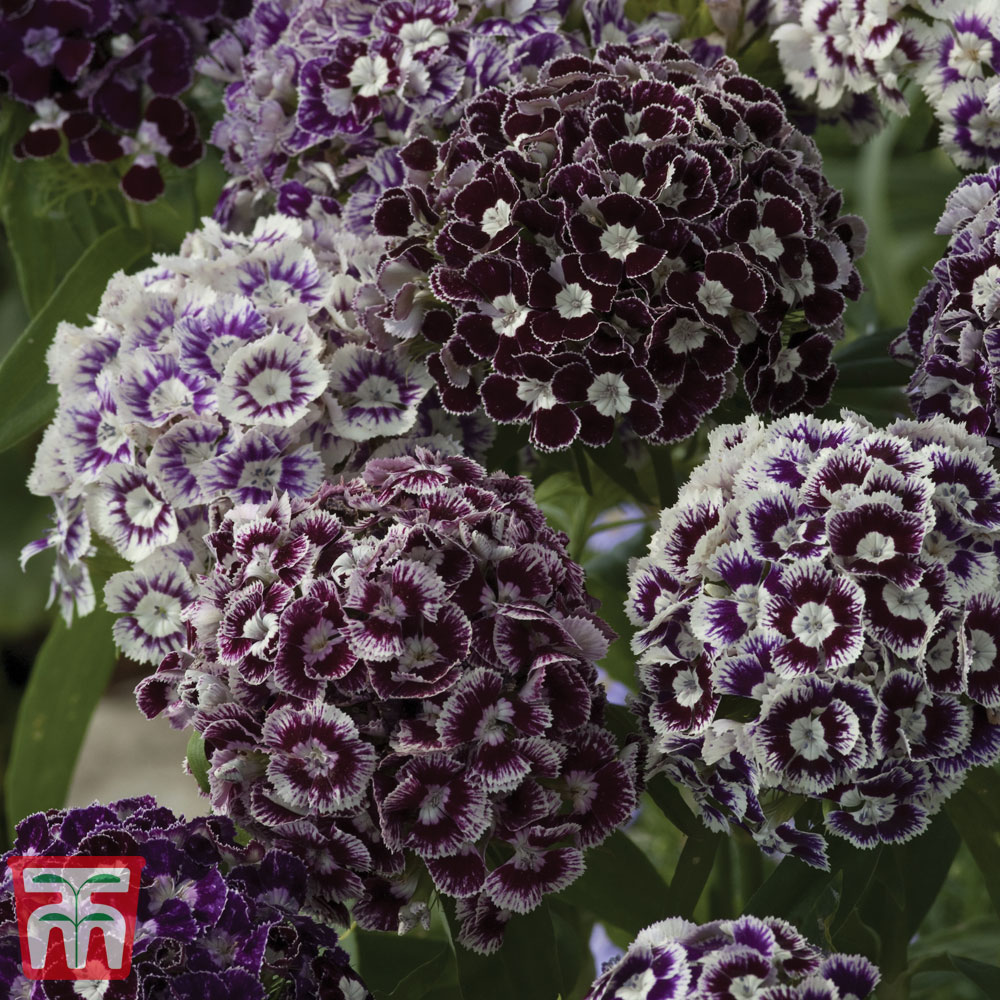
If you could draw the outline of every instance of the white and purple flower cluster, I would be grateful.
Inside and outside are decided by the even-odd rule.
[[[120,182],[124,193],[135,201],[153,201],[165,190],[160,168],[164,159],[178,167],[187,167],[202,158],[204,147],[194,113],[180,96],[193,85],[195,61],[251,7],[251,0],[4,0],[0,5],[0,90],[33,110],[34,120],[15,148],[16,157],[49,157],[65,143],[73,163],[110,162],[126,156],[131,161]]]
[[[772,35],[786,79],[794,94],[816,107],[822,113],[838,113],[857,124],[860,136],[877,124],[868,106],[858,100],[875,95],[881,108],[903,116],[909,112],[904,90],[908,81],[919,82],[941,125],[940,143],[959,167],[978,169],[1000,160],[1000,32],[1000,15],[993,0],[918,0],[899,2],[880,0],[769,0],[749,4],[749,22],[778,24]]]
[[[970,432],[987,436],[993,444],[1000,443],[1000,400],[996,389],[1000,373],[1000,167],[993,167],[989,172],[966,177],[951,194],[935,232],[951,236],[945,257],[935,265],[931,279],[920,293],[906,330],[892,345],[892,354],[915,368],[908,390],[911,406],[919,418],[941,415],[963,424]]]
[[[353,898],[352,918],[365,928],[403,930],[426,917],[430,889],[457,898],[462,944],[485,953],[500,947],[505,922],[572,882],[584,870],[584,852],[627,820],[636,804],[634,745],[622,752],[603,723],[604,697],[594,664],[607,650],[610,631],[592,611],[580,567],[566,556],[565,537],[547,527],[526,479],[492,475],[470,460],[417,448],[414,456],[370,460],[360,478],[324,488],[306,502],[277,497],[268,504],[234,506],[208,538],[217,560],[187,615],[196,636],[190,651],[173,654],[138,688],[139,705],[149,717],[164,712],[176,726],[191,726],[204,737],[213,807],[262,840],[308,860],[312,904],[341,920]]]
[[[531,443],[543,450],[606,445],[620,426],[651,442],[685,439],[736,385],[738,372],[755,411],[779,413],[825,404],[834,381],[831,346],[842,334],[844,304],[862,291],[854,261],[864,245],[864,224],[842,213],[841,195],[825,181],[818,151],[787,119],[777,94],[738,72],[736,63],[705,47],[705,64],[678,45],[647,40],[645,44],[605,45],[593,59],[581,55],[552,59],[535,82],[519,81],[507,89],[492,89],[472,100],[453,135],[440,145],[421,137],[401,150],[408,181],[383,193],[375,209],[376,231],[399,241],[380,268],[381,310],[374,299],[364,318],[376,335],[418,336],[433,348],[427,361],[445,409],[461,414],[481,408],[497,423],[529,424]]]
[[[104,597],[110,610],[120,616],[114,635],[122,650],[139,662],[155,662],[184,640],[180,609],[193,598],[192,574],[204,569],[207,505],[224,496],[237,503],[265,502],[276,489],[298,498],[312,493],[326,477],[365,459],[374,446],[412,430],[430,383],[425,365],[404,344],[372,343],[356,322],[351,303],[357,287],[370,276],[385,241],[358,237],[329,222],[318,239],[307,238],[300,221],[276,216],[259,220],[251,236],[225,234],[212,222],[189,237],[184,251],[134,276],[117,275],[109,284],[96,317],[85,327],[61,323],[49,353],[50,379],[59,389],[59,409],[41,444],[28,488],[55,503],[55,525],[48,537],[26,547],[24,558],[50,547],[57,552],[52,588],[66,618],[89,612],[96,603],[86,561],[100,538],[135,568],[111,578]]]
[[[628,613],[638,629],[633,639],[642,691],[638,705],[652,736],[653,763],[692,794],[707,825],[725,831],[732,821],[748,829],[766,852],[795,854],[817,867],[826,864],[823,835],[780,822],[783,796],[805,796],[826,803],[825,828],[861,847],[903,841],[919,833],[972,766],[992,762],[1000,753],[1000,598],[996,591],[1000,548],[1000,478],[985,440],[940,417],[924,423],[899,421],[883,431],[846,411],[838,422],[793,415],[764,428],[756,419],[712,431],[709,456],[662,518],[648,555],[631,567]]]
[[[399,148],[416,135],[435,137],[455,125],[467,101],[485,90],[517,79],[534,80],[541,66],[556,55],[587,51],[585,32],[563,25],[571,0],[354,0],[332,4],[325,0],[265,0],[216,44],[200,65],[201,71],[227,83],[224,116],[216,126],[212,140],[224,151],[224,164],[234,178],[219,204],[216,217],[227,222],[239,220],[263,201],[292,216],[316,218],[336,209],[337,192],[348,191],[345,218],[355,232],[370,233],[372,209],[381,191],[404,180]],[[664,15],[650,17],[641,28],[627,20],[623,0],[583,0],[581,19],[593,44],[651,34],[666,38],[678,19]]]
[[[879,981],[879,972],[865,957],[842,954],[822,955],[788,922],[778,918],[745,916],[735,920],[711,922],[700,926],[680,918],[670,918],[643,929],[622,957],[606,965],[584,1000],[731,1000],[736,997],[758,1000],[867,1000]]]
[[[30,997],[34,1000],[74,1000],[82,996],[121,1000],[234,1000],[370,1000],[370,993],[352,969],[334,931],[303,915],[307,872],[303,861],[283,852],[263,849],[256,841],[241,847],[233,824],[220,816],[183,821],[149,796],[31,815],[18,824],[13,850],[0,857],[0,978],[10,997]],[[146,859],[141,878],[131,971],[125,979],[110,981],[28,980],[23,974],[12,878],[5,864],[8,857],[25,855],[86,856],[139,856]]]

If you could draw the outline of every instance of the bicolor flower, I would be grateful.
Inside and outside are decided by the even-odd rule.
[[[716,831],[743,825],[773,858],[791,853],[820,868],[827,865],[824,837],[813,826],[771,822],[763,805],[783,796],[806,796],[827,802],[826,830],[864,847],[916,837],[970,768],[1000,757],[1000,728],[991,722],[1000,700],[998,611],[994,593],[1000,543],[996,506],[1000,490],[989,444],[962,426],[939,417],[923,422],[900,420],[882,431],[846,410],[837,422],[795,415],[765,426],[755,419],[711,432],[708,456],[661,519],[647,555],[632,566],[626,611],[636,628],[633,638],[641,695],[635,704],[650,740],[650,772],[662,771],[691,793],[706,824]]]

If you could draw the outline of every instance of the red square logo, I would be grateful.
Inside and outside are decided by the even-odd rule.
[[[16,856],[7,861],[13,880],[24,976],[34,980],[113,980],[126,978],[130,972],[141,872],[146,859],[135,856],[38,856]]]

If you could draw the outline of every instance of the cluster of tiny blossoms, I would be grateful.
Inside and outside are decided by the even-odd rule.
[[[986,436],[994,443],[1000,442],[1000,399],[996,390],[1000,371],[1000,167],[993,167],[988,173],[969,176],[952,192],[936,231],[951,237],[947,254],[935,266],[930,280],[919,295],[906,330],[891,346],[893,355],[916,368],[908,389],[912,410],[921,418],[940,414],[964,424],[970,432]]]
[[[380,268],[379,297],[372,295],[363,319],[375,334],[422,338],[432,349],[427,361],[445,408],[461,414],[482,407],[495,422],[530,424],[531,442],[541,450],[564,449],[577,439],[590,446],[605,446],[620,425],[649,442],[685,439],[736,385],[739,370],[754,410],[777,413],[826,403],[836,374],[830,358],[833,342],[842,335],[844,302],[862,289],[854,261],[865,239],[861,220],[841,214],[841,196],[825,181],[816,146],[789,123],[775,93],[739,73],[735,63],[703,45],[704,65],[679,45],[649,41],[626,46],[604,45],[593,60],[580,55],[555,59],[544,67],[537,83],[491,90],[470,102],[459,126],[444,144],[418,138],[401,151],[408,182],[384,193],[376,206],[375,231],[400,240]]]
[[[350,967],[334,931],[300,914],[305,900],[306,868],[302,861],[282,851],[264,851],[256,842],[241,848],[231,821],[217,817],[183,821],[149,796],[29,816],[18,824],[14,848],[0,859],[0,977],[11,997],[56,1000],[88,996],[117,1000],[159,1000],[167,996],[185,1000],[315,1000],[370,1000],[370,994]],[[31,981],[23,975],[12,879],[5,860],[26,855],[144,857],[130,973],[126,979],[113,981]]]
[[[413,456],[369,460],[360,478],[322,489],[310,500],[233,507],[208,539],[217,561],[188,614],[196,637],[190,651],[172,654],[138,689],[139,705],[149,717],[165,712],[175,726],[190,726],[204,737],[213,807],[262,840],[308,860],[313,906],[343,921],[346,901],[356,899],[351,915],[363,928],[403,930],[426,918],[430,889],[456,898],[462,944],[485,953],[500,947],[505,922],[572,882],[584,870],[584,852],[627,820],[635,806],[634,760],[603,726],[604,695],[594,665],[606,652],[611,632],[592,611],[580,567],[567,557],[564,536],[547,527],[526,479],[491,475],[469,459],[418,449]]]
[[[34,120],[16,148],[16,156],[46,157],[58,151],[65,138],[71,160],[76,163],[107,162],[130,156],[130,165],[122,179],[122,189],[131,199],[153,201],[165,188],[157,161],[159,156],[182,168],[200,160],[204,149],[194,114],[178,97],[193,84],[195,63],[211,42],[249,10],[251,0],[9,0],[0,6],[0,89],[34,110]]]
[[[880,978],[878,971],[865,957],[839,954],[824,956],[787,922],[779,918],[745,916],[738,919],[698,925],[677,917],[664,920],[642,930],[622,957],[607,964],[584,1000],[729,1000],[736,997],[763,1000],[867,1000]]]
[[[47,537],[26,547],[24,559],[50,547],[57,551],[52,592],[67,619],[90,611],[95,600],[87,564],[95,534],[135,567],[110,579],[105,594],[109,610],[121,616],[114,631],[121,649],[140,662],[155,662],[184,641],[181,608],[193,597],[192,574],[202,570],[208,505],[223,496],[237,503],[265,502],[276,489],[298,498],[312,493],[326,477],[365,459],[373,447],[413,430],[431,379],[405,345],[371,342],[355,321],[350,302],[361,281],[369,279],[385,241],[358,237],[329,223],[318,240],[306,236],[299,221],[276,216],[260,220],[250,236],[227,235],[211,222],[190,237],[183,252],[133,276],[117,275],[109,284],[96,317],[85,327],[61,323],[49,353],[50,379],[59,389],[59,408],[42,441],[28,487],[36,494],[53,497],[55,525]]]
[[[215,44],[199,70],[226,83],[225,113],[212,135],[234,180],[219,202],[217,218],[236,223],[263,200],[288,215],[317,217],[330,210],[337,191],[349,190],[345,216],[354,232],[369,233],[373,207],[380,192],[404,179],[398,147],[416,135],[435,136],[454,125],[469,98],[512,79],[535,79],[540,67],[553,56],[586,50],[584,33],[562,25],[571,0],[391,0],[362,0],[333,4],[325,0],[278,0],[255,4],[254,11]],[[666,35],[675,18],[652,16],[641,29],[626,19],[623,0],[584,0],[581,13],[591,40],[630,38],[640,32]]]
[[[768,22],[779,25],[772,33],[786,80],[794,93],[823,112],[838,111],[861,126],[861,134],[874,120],[861,98],[876,97],[881,108],[905,116],[909,105],[903,93],[907,81],[919,82],[941,125],[940,143],[959,167],[974,169],[1000,161],[1000,18],[994,0],[919,0],[888,4],[882,0],[764,0],[749,4],[747,20],[758,25]]]
[[[996,591],[1000,546],[1000,481],[989,445],[948,420],[900,421],[882,431],[846,411],[839,422],[792,415],[764,428],[755,418],[712,432],[708,457],[663,516],[648,555],[631,567],[627,611],[638,630],[633,638],[642,691],[638,705],[652,735],[654,763],[692,793],[708,826],[725,831],[731,821],[748,828],[766,852],[795,854],[817,867],[826,865],[822,835],[782,822],[785,794],[824,800],[826,829],[864,848],[914,837],[973,765],[988,763],[1000,755],[1000,598]]]

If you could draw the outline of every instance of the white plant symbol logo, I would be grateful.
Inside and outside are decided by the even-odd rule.
[[[28,918],[28,941],[31,966],[41,969],[45,964],[50,935],[57,928],[62,934],[67,966],[76,971],[85,967],[92,933],[98,931],[103,934],[109,969],[122,969],[127,926],[125,916],[115,907],[93,901],[92,893],[128,892],[131,874],[125,866],[53,868],[27,867],[23,871],[25,891],[30,892],[60,893],[61,898],[58,902],[37,907]]]

